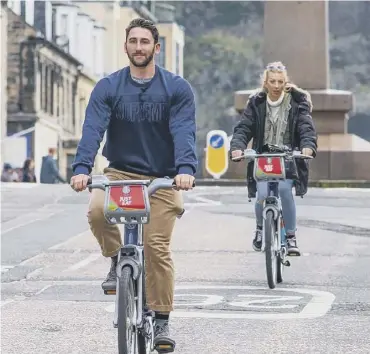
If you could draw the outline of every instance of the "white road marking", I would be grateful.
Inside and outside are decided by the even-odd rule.
[[[68,268],[62,271],[64,272],[73,271],[77,270],[86,266],[90,263],[98,259],[102,255],[99,253],[93,253],[83,260],[79,262],[74,264]]]
[[[41,273],[44,268],[45,267],[40,267],[31,272],[26,275],[26,279],[29,280],[33,280],[32,278],[37,276],[37,275],[41,274]]]
[[[90,228],[76,235],[71,237],[64,241],[53,246],[49,247],[49,250],[57,250],[63,248],[73,241],[74,240],[79,238],[85,234],[89,233],[91,234]]]
[[[14,302],[14,300],[12,299],[2,300],[0,306],[1,307],[2,307],[10,303]]]
[[[10,220],[2,225],[1,235],[3,235],[9,232],[22,227],[28,225],[37,221],[41,221],[49,218],[61,212],[62,211],[56,211],[58,212],[49,213],[43,214],[45,215],[40,215],[40,213],[31,213],[21,217],[19,217],[15,219]],[[15,224],[15,225],[8,228],[6,228],[7,223],[8,224]],[[26,221],[19,223],[18,222],[25,219],[26,219]],[[5,224],[5,228],[4,230],[4,226]]]
[[[1,265],[1,273],[5,273],[9,271],[11,269],[15,267],[14,265]]]
[[[29,189],[37,187],[41,185],[40,183],[28,183],[17,182],[13,183],[1,183],[0,186],[0,190],[19,189]]]
[[[264,301],[258,300],[237,302],[231,303],[231,306],[244,307],[251,308],[258,307],[259,311],[254,313],[244,313],[240,311],[230,310],[231,312],[214,310],[207,312],[195,310],[188,311],[176,310],[176,307],[183,306],[208,306],[223,303],[224,297],[220,295],[210,295],[212,294],[202,295],[207,298],[201,303],[196,303],[190,302],[187,304],[175,302],[175,311],[171,312],[171,317],[184,318],[228,319],[271,320],[296,319],[310,319],[324,316],[330,309],[334,301],[335,297],[332,293],[316,290],[289,288],[279,288],[272,290],[268,290],[272,293],[281,291],[284,292],[298,293],[311,295],[313,297],[300,313],[276,313],[270,311],[264,313],[260,311],[261,308],[274,308],[278,309],[285,308],[293,308],[292,305],[262,306],[254,306],[257,301],[260,303]],[[254,291],[267,290],[267,288],[247,286],[215,286],[181,285],[176,287],[176,290],[204,290],[208,289],[223,290],[243,290]],[[269,298],[268,302],[300,300],[303,297],[294,295],[282,296],[280,294],[274,295],[250,294],[243,294],[239,297],[256,297],[265,299]],[[115,302],[105,307],[106,312],[113,313],[115,308]],[[176,293],[175,297],[188,295],[192,297],[203,296],[199,294],[186,294]]]
[[[49,288],[52,287],[52,284],[48,284],[50,285],[47,285],[41,289],[37,292],[35,294],[36,296],[39,295]]]
[[[202,297],[206,298],[204,301],[200,302],[180,303],[176,303],[176,306],[209,306],[218,304],[222,302],[224,298],[223,297],[223,296],[216,295],[202,294],[174,294],[174,297],[182,297],[187,296],[195,298],[198,297]]]
[[[40,253],[19,263],[19,266],[28,265],[26,264],[30,263],[39,258],[41,258],[45,256],[45,253],[43,252],[41,253]]]
[[[194,197],[195,200],[199,202],[206,203],[209,205],[221,206],[223,204],[219,201],[215,201],[211,199],[207,198],[206,198],[198,195]]]
[[[239,307],[249,308],[270,309],[291,309],[299,306],[298,304],[290,305],[261,305],[271,302],[291,301],[295,300],[299,300],[304,297],[298,296],[286,296],[264,295],[251,295],[247,294],[247,295],[242,294],[237,296],[241,298],[245,298],[245,300],[234,302],[227,303],[229,305]]]
[[[270,312],[266,313],[235,313],[235,311],[228,313],[226,311],[218,312],[205,312],[191,311],[187,312],[175,310],[171,315],[172,317],[185,318],[208,318],[231,319],[249,319],[264,320],[295,319],[307,319],[320,317],[325,315],[330,309],[334,301],[335,297],[332,293],[316,290],[289,288],[278,288],[269,291],[272,293],[281,291],[284,292],[298,293],[312,295],[312,298],[300,313],[274,313]],[[266,288],[247,286],[201,286],[195,285],[181,286],[176,286],[176,290],[188,290],[215,289],[220,290],[224,289],[231,290],[266,290]]]

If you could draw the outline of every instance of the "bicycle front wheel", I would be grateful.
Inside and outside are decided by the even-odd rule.
[[[140,330],[138,332],[138,354],[149,354],[153,351],[151,351],[152,336],[154,335],[145,311],[146,306],[146,302],[145,279],[145,264],[143,268],[142,279],[142,301],[143,315],[144,327]]]
[[[266,269],[267,279],[268,285],[270,289],[274,289],[276,285],[277,260],[277,249],[278,251],[277,240],[276,229],[275,222],[272,211],[267,211],[266,218],[264,224],[265,246]]]
[[[118,350],[119,354],[131,354],[136,352],[136,332],[135,327],[133,324],[137,311],[134,293],[134,288],[133,279],[131,275],[131,267],[124,267],[120,276],[117,281],[119,282],[118,297]]]

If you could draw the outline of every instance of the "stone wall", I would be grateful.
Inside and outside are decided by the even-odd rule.
[[[0,139],[3,143],[3,139],[7,134],[6,124],[7,120],[6,118],[7,92],[7,16],[7,11],[5,5],[1,1],[0,14],[0,51],[1,55],[0,68],[0,79],[1,77],[0,86],[0,115],[1,125],[0,127],[1,133]],[[0,164],[2,167],[3,159],[3,144],[1,147],[1,159]]]
[[[10,9],[6,9],[8,17],[7,36],[8,36],[7,51],[7,77],[8,93],[7,110],[8,114],[17,113],[20,109],[19,105],[20,101],[20,75],[21,59],[20,54],[21,42],[25,40],[29,36],[36,36],[36,30],[31,26],[26,23]]]

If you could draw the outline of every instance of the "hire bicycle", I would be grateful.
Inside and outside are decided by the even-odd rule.
[[[265,252],[266,272],[268,285],[270,289],[274,289],[277,283],[283,282],[283,266],[290,266],[290,262],[287,259],[286,234],[284,224],[281,202],[279,195],[279,181],[286,180],[286,173],[285,162],[290,160],[295,168],[295,158],[312,159],[312,156],[304,155],[299,151],[291,150],[286,147],[280,147],[272,145],[267,145],[268,152],[258,154],[254,149],[245,149],[243,156],[231,158],[235,161],[243,159],[251,160],[255,160],[253,171],[253,176],[256,182],[265,181],[267,182],[268,193],[266,198],[263,202],[263,218],[262,241],[261,252]]]
[[[103,174],[90,177],[87,188],[91,189],[97,188],[105,191],[104,215],[109,224],[124,224],[123,236],[124,242],[118,255],[117,268],[117,280],[116,289],[104,290],[105,295],[116,295],[113,326],[118,329],[118,354],[148,354],[155,350],[159,353],[170,353],[174,351],[175,344],[159,343],[154,347],[154,313],[147,308],[145,293],[145,265],[143,241],[143,225],[150,221],[150,206],[149,197],[158,190],[176,188],[174,180],[169,178],[157,178],[152,181],[148,180],[120,180],[110,181]],[[177,217],[179,218],[183,215],[184,211]]]

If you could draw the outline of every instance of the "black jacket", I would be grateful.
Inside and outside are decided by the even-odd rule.
[[[250,97],[240,120],[234,129],[233,136],[230,145],[230,156],[232,151],[239,150],[245,150],[250,140],[253,138],[252,148],[261,154],[264,140],[266,109],[266,93],[262,91]],[[290,127],[292,148],[301,150],[306,147],[311,148],[315,158],[317,151],[317,136],[312,118],[310,114],[311,110],[306,94],[297,90],[292,88],[290,92],[292,97],[288,120]],[[302,196],[307,193],[308,179],[309,172],[306,160],[300,159],[296,159],[297,170],[299,178],[294,184],[297,196]],[[248,192],[249,198],[255,198],[256,194],[256,182],[253,177],[254,161],[249,161],[247,169],[247,176]]]

